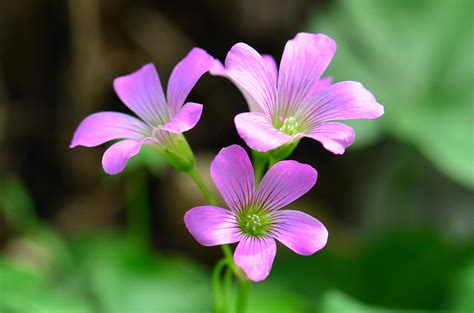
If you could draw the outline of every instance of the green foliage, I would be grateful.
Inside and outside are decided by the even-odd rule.
[[[392,309],[369,306],[361,303],[355,300],[343,293],[339,291],[335,290],[330,290],[324,294],[321,304],[320,309],[320,313],[332,313],[336,312],[353,313],[428,313],[428,311],[424,311],[400,309]]]
[[[340,292],[335,290],[328,291],[323,297],[321,304],[321,309],[320,313],[346,312],[347,313],[375,313],[375,309],[362,304],[358,302],[344,294]],[[379,308],[376,312],[381,312]]]
[[[248,308],[249,308],[248,313],[274,312],[277,313],[300,313],[313,312],[310,299],[301,296],[296,293],[286,289],[284,289],[277,285],[265,282],[263,283],[253,284],[250,293]]]
[[[373,242],[347,251],[328,248],[311,257],[302,257],[281,249],[269,278],[264,283],[252,284],[249,299],[249,313],[257,313],[265,311],[279,313],[383,312],[390,313],[406,312],[421,313],[420,309],[451,309],[466,310],[472,306],[473,276],[472,256],[467,258],[460,248],[454,247],[432,232],[412,232],[404,230]],[[182,257],[152,253],[150,248],[137,241],[111,234],[101,233],[82,236],[67,245],[55,235],[35,231],[36,243],[44,247],[44,251],[63,251],[49,254],[47,271],[40,267],[22,266],[0,259],[0,311],[18,313],[39,312],[92,312],[110,313],[133,312],[209,312],[211,307],[211,292],[208,272]]]
[[[208,271],[204,271],[189,261],[179,257],[157,255],[147,252],[146,248],[119,237],[101,234],[83,238],[73,245],[79,264],[79,275],[84,279],[84,283],[94,296],[101,312],[107,313],[136,312],[209,312],[211,307],[211,291]],[[249,313],[257,313],[265,310],[282,313],[297,313],[308,312],[309,302],[297,295],[281,289],[276,286],[262,284],[252,286],[252,292],[250,296]]]
[[[474,249],[472,249],[471,254],[466,263],[458,272],[452,284],[452,303],[451,307],[455,310],[463,312],[473,312],[474,310]]]
[[[3,213],[11,225],[21,229],[29,227],[36,223],[36,217],[34,203],[23,183],[17,178],[13,176],[4,176],[2,177],[0,172],[0,213]]]
[[[105,313],[136,312],[205,312],[210,306],[210,285],[206,273],[192,263],[182,258],[176,257],[166,257],[152,254],[148,249],[119,237],[100,235],[82,239],[73,245],[79,265],[80,274],[87,289],[91,291],[101,312]]]
[[[90,306],[82,299],[78,295],[60,288],[53,287],[46,277],[37,272],[25,269],[13,264],[0,260],[0,311],[6,313],[55,313],[59,312],[78,313],[88,313],[93,312]]]
[[[324,300],[320,297],[328,290],[338,289],[367,303],[382,307],[391,307],[415,309],[448,309],[448,296],[450,292],[451,282],[456,270],[461,265],[463,256],[460,249],[451,246],[435,233],[430,231],[414,231],[402,230],[397,233],[386,236],[365,246],[355,247],[349,251],[333,250],[329,247],[313,256],[304,258],[290,253],[285,255],[282,251],[277,258],[271,275],[267,282],[280,286],[304,296],[317,304]]]
[[[325,14],[316,16],[309,30],[328,34],[338,42],[338,51],[329,71],[336,81],[355,80],[363,82],[376,96],[379,102],[385,105],[385,116],[377,121],[356,121],[351,123],[356,129],[358,144],[369,144],[386,132],[400,139],[413,144],[447,175],[466,186],[474,188],[474,174],[472,141],[474,117],[473,113],[474,95],[474,63],[472,58],[474,51],[473,31],[474,27],[474,2],[467,0],[439,1],[418,1],[340,0]]]

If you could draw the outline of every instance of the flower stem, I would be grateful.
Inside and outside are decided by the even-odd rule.
[[[229,246],[230,245],[223,245],[221,246],[226,259],[229,260],[233,260],[232,250],[231,249]]]
[[[214,297],[214,313],[224,313],[225,304],[225,300],[226,300],[223,296],[221,290],[221,276],[222,272],[226,266],[227,264],[227,259],[223,257],[216,265],[213,270],[212,275],[212,286]]]
[[[232,285],[233,273],[232,269],[228,266],[227,266],[224,274],[223,281],[224,297],[225,309],[226,313],[230,313],[231,312],[230,307],[231,302],[232,304]]]
[[[300,140],[301,139],[296,139],[276,149],[272,150],[268,152],[270,164],[269,163],[268,169],[269,169],[275,164],[280,161],[288,158],[293,152],[297,146]]]
[[[253,165],[255,173],[255,179],[257,184],[259,183],[266,171],[269,160],[269,155],[266,153],[260,152],[253,150],[252,151],[252,155]]]
[[[195,165],[193,165],[191,169],[186,172],[193,180],[199,188],[207,200],[210,205],[215,205],[218,203],[217,202],[212,194],[202,179],[197,170]]]
[[[229,245],[225,244],[221,246],[224,256],[216,265],[212,273],[212,284],[214,296],[214,313],[224,313],[229,312],[232,284],[231,273],[233,273],[238,281],[237,296],[236,302],[237,304],[237,313],[245,313],[247,305],[248,289],[249,280],[248,279],[239,267],[234,263],[232,250]],[[186,173],[191,177],[206,198],[210,205],[216,205],[217,202],[197,171],[195,164]],[[227,270],[224,277],[222,277],[222,272],[227,265]],[[222,285],[221,277],[223,280],[223,287]],[[224,290],[222,294],[222,286]],[[264,165],[266,165],[266,159]]]
[[[274,165],[280,161],[280,160],[277,159],[271,156],[269,158],[269,163],[268,168],[270,169]]]
[[[195,166],[193,166],[190,170],[186,172],[193,180],[199,188],[206,198],[209,204],[211,205],[215,205],[218,203],[217,202],[212,194],[205,184],[201,177],[197,171]],[[233,270],[235,272],[233,264],[233,255],[230,246],[225,244],[221,246],[226,259],[229,265]]]
[[[247,309],[248,295],[250,283],[250,281],[246,278],[242,279],[238,279],[237,290],[236,313],[245,313]]]
[[[148,201],[149,197],[147,179],[145,172],[141,171],[136,171],[129,174],[125,182],[126,194],[127,217],[128,233],[130,239],[143,245],[147,245],[150,233],[150,206]]]

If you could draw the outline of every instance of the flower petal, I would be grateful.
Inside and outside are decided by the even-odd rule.
[[[193,128],[198,122],[201,116],[203,107],[201,104],[189,102],[183,106],[174,117],[171,121],[161,127],[161,129],[171,132],[177,133],[181,133],[189,130]]]
[[[344,81],[329,86],[316,93],[308,102],[305,106],[305,110],[300,113],[305,116],[307,124],[312,128],[322,122],[338,120],[359,119],[374,119],[384,115],[384,107],[378,103],[372,94],[360,83],[351,81]]]
[[[323,89],[332,84],[333,80],[334,79],[330,76],[324,78],[319,80],[313,85],[309,94],[312,95],[313,95]]]
[[[211,206],[199,206],[187,211],[184,217],[185,224],[188,230],[192,235],[201,245],[210,246],[233,243],[239,241],[241,234],[235,217],[231,211],[219,207]]]
[[[253,112],[248,112],[246,113],[242,113],[237,115],[234,120],[237,130],[240,136],[251,149],[262,152],[266,152],[277,148],[293,139],[293,137],[285,134],[276,129],[269,120],[263,113]]]
[[[252,164],[245,150],[241,147],[237,145],[232,145],[222,149],[214,159],[211,164],[211,175],[216,185],[228,206],[233,210],[237,211],[249,204],[253,195],[255,186],[255,179]]]
[[[170,110],[173,114],[177,114],[184,103],[191,90],[203,74],[204,74],[212,68],[214,64],[214,58],[210,56],[207,52],[199,48],[193,48],[186,57],[181,60],[175,67],[172,72],[169,81],[167,91],[167,97]]]
[[[325,226],[315,218],[303,212],[291,210],[282,210],[277,212],[276,224],[272,231],[272,236],[296,253],[302,255],[310,255],[321,249],[327,244],[328,232]]]
[[[227,55],[225,63],[225,75],[233,81],[243,92],[246,98],[251,98],[249,105],[254,106],[258,105],[263,112],[271,113],[276,101],[276,82],[274,78],[274,74],[260,54],[251,47],[243,43],[238,43],[232,47]]]
[[[209,72],[211,75],[220,76],[226,77],[225,68],[221,61],[217,59],[214,59],[214,61],[213,65],[209,71]]]
[[[276,82],[278,78],[278,67],[274,58],[270,55],[262,55],[262,57],[265,62],[267,66],[270,70],[272,74],[274,81]]]
[[[283,107],[279,108],[281,112],[290,112],[287,114],[293,114],[305,97],[310,93],[311,89],[319,80],[331,61],[336,51],[336,44],[334,40],[324,34],[298,33],[294,39],[288,41],[285,47],[280,65],[280,69],[278,83],[278,96],[279,102]]]
[[[132,157],[136,155],[140,151],[143,141],[131,140],[126,139],[118,142],[114,144],[107,149],[103,155],[102,161],[103,169],[107,174],[114,175],[122,172],[125,167],[128,160]]]
[[[145,65],[137,71],[125,76],[119,77],[114,80],[114,88],[117,94],[124,104],[128,107],[142,119],[152,126],[165,123],[170,117],[169,111],[158,74],[154,65],[150,63]]]
[[[317,171],[309,165],[290,160],[280,161],[270,168],[262,180],[256,191],[255,202],[257,205],[267,210],[277,210],[291,203],[306,193],[315,185],[317,178]]]
[[[99,112],[87,116],[79,125],[74,134],[70,147],[71,148],[81,145],[81,146],[92,147],[99,145],[111,140],[125,138],[139,140],[144,138],[148,132],[151,132],[148,126],[138,119],[132,116],[126,114],[115,112]]]
[[[351,127],[341,123],[333,122],[324,122],[319,125],[315,128],[309,133],[305,134],[305,136],[316,140],[322,143],[324,147],[335,154],[343,154],[346,148],[350,146],[355,140],[355,135],[354,131]]]
[[[234,261],[245,273],[251,281],[262,281],[269,275],[276,253],[276,244],[274,238],[262,237],[246,237],[240,241],[234,253]]]

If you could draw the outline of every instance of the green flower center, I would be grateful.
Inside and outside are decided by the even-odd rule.
[[[296,119],[295,117],[291,116],[287,118],[282,118],[284,117],[280,116],[278,122],[279,125],[277,127],[280,131],[288,135],[294,135],[300,132],[300,124]]]
[[[239,226],[242,232],[247,235],[256,237],[263,236],[267,233],[270,228],[272,224],[272,220],[269,214],[265,212],[250,208],[252,209],[246,209],[242,211],[238,214],[238,220]]]

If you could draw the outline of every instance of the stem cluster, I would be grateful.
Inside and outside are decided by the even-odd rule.
[[[235,301],[236,313],[245,313],[247,308],[248,291],[249,287],[249,281],[241,269],[237,266],[233,260],[233,254],[229,245],[221,245],[224,256],[215,266],[212,272],[212,287],[214,298],[214,304],[213,313],[231,313],[230,307],[232,307],[233,299],[234,279],[236,283]],[[216,206],[217,202],[199,174],[194,165],[186,174],[191,177],[206,198],[208,203]]]

